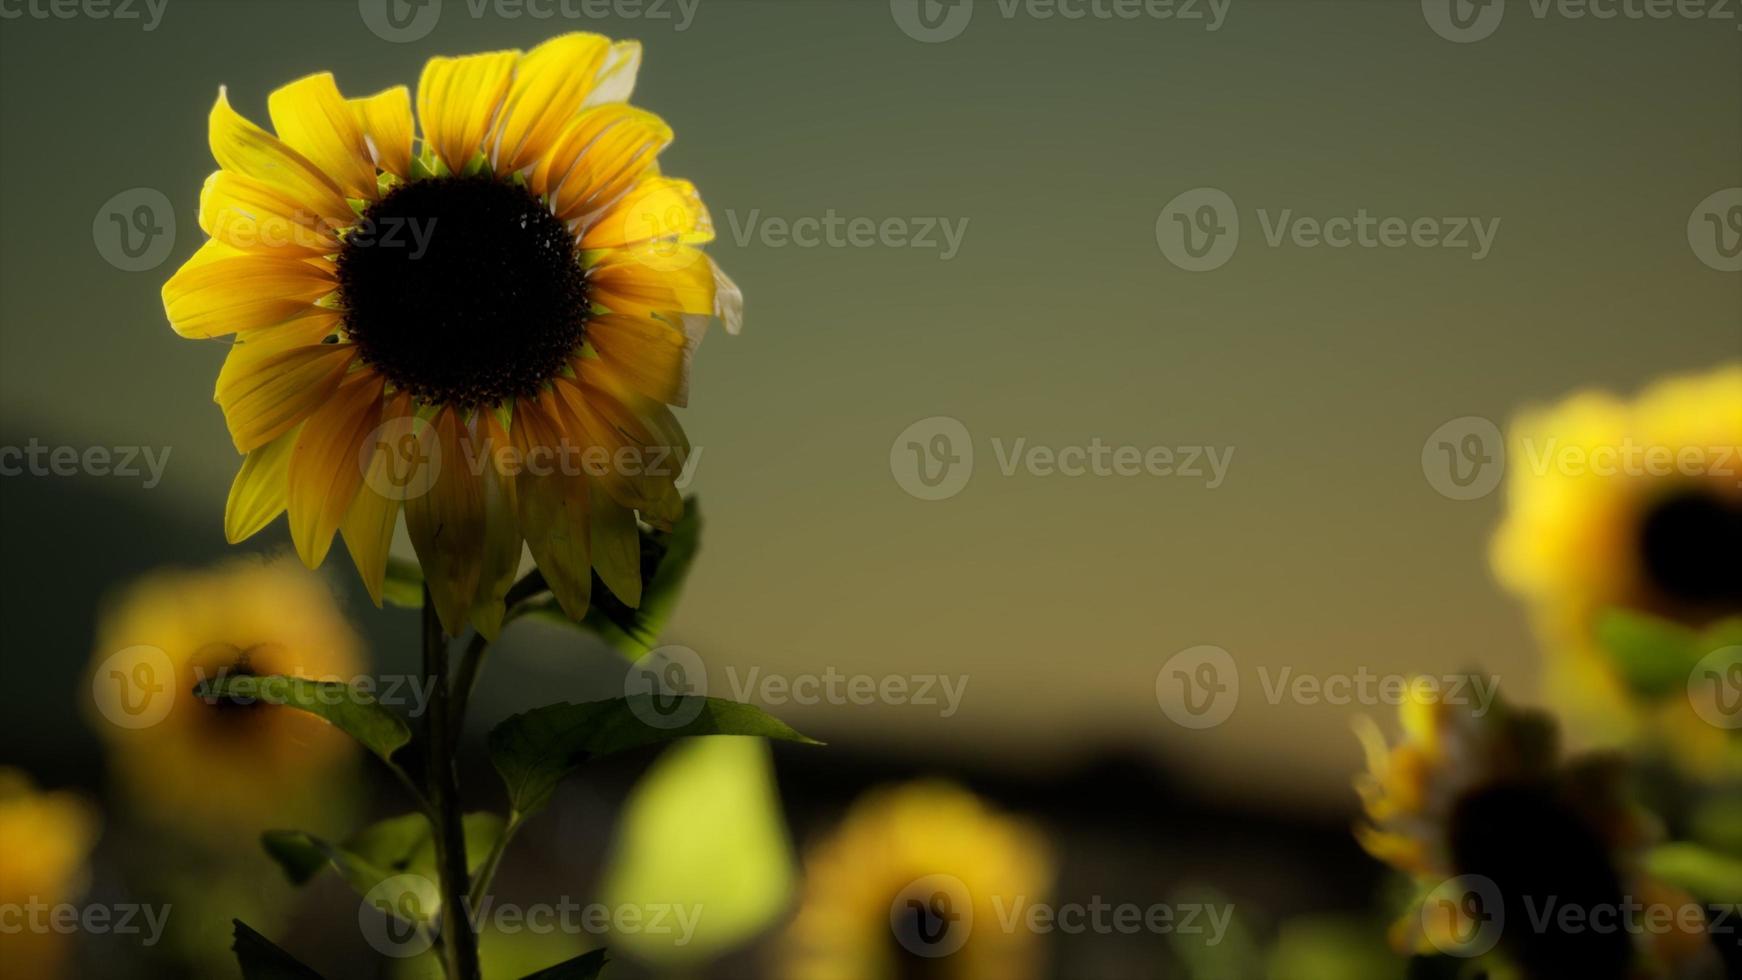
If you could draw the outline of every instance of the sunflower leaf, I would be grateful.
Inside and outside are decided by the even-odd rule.
[[[554,704],[509,717],[489,732],[489,745],[492,761],[505,783],[513,812],[523,817],[546,805],[559,782],[587,759],[697,735],[745,735],[820,745],[754,706],[713,698],[683,696],[667,699],[645,694],[595,702]],[[664,727],[654,723],[671,719],[683,722]]]
[[[600,973],[607,961],[606,949],[600,948],[526,976],[522,980],[594,980]]]
[[[334,681],[318,681],[286,676],[227,675],[201,681],[194,689],[195,696],[205,699],[247,703],[258,701],[300,710],[320,717],[346,733],[383,760],[391,762],[392,754],[411,740],[411,732],[405,721],[392,711],[376,702],[372,695],[345,683]]]
[[[262,847],[278,863],[293,884],[301,885],[329,866],[363,895],[387,877],[410,873],[434,879],[438,874],[433,840],[427,818],[418,812],[385,819],[363,829],[337,845],[302,831],[272,830],[261,835]],[[462,819],[469,871],[476,871],[502,835],[505,823],[501,816],[487,812],[466,813]]]
[[[244,980],[322,980],[321,975],[300,962],[282,949],[238,919],[233,919],[233,948]]]

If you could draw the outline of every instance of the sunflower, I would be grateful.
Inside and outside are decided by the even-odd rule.
[[[68,966],[68,934],[51,928],[50,909],[76,900],[83,894],[88,878],[87,862],[100,825],[94,810],[82,797],[63,791],[43,792],[35,788],[28,776],[16,769],[0,767],[0,908],[8,911],[7,921],[0,923],[0,959],[10,975],[48,980],[71,975]]]
[[[193,694],[200,682],[225,676],[282,674],[353,682],[363,669],[359,640],[340,615],[326,583],[289,558],[272,561],[237,560],[206,571],[159,571],[130,586],[102,616],[89,675],[92,694],[90,721],[110,745],[112,771],[129,799],[149,818],[209,833],[228,826],[250,835],[272,824],[295,825],[299,819],[329,822],[328,806],[339,801],[357,760],[355,745],[342,732],[312,715],[249,703],[204,699]]]
[[[578,618],[586,612],[594,572],[618,599],[634,607],[641,589],[637,520],[666,527],[682,513],[675,483],[690,448],[669,407],[686,404],[689,356],[715,315],[734,333],[741,323],[741,293],[697,247],[713,238],[712,222],[691,183],[663,175],[655,159],[673,138],[662,119],[627,104],[640,62],[640,44],[574,32],[532,49],[431,59],[418,82],[416,139],[410,92],[404,87],[346,99],[329,73],[310,75],[274,91],[267,102],[275,136],[236,113],[221,88],[210,117],[209,142],[218,166],[201,193],[199,220],[210,239],[163,287],[172,329],[188,339],[236,335],[214,392],[243,463],[230,492],[225,521],[230,541],[246,539],[286,511],[298,554],[311,568],[319,565],[340,532],[372,598],[380,604],[388,548],[401,509],[445,631],[456,635],[469,623],[493,638],[525,542],[564,610]]]
[[[1051,858],[1042,834],[1024,822],[995,812],[974,795],[950,784],[926,782],[872,792],[855,804],[838,829],[807,855],[803,901],[785,939],[785,975],[795,980],[894,980],[918,976],[963,980],[1022,980],[1043,973],[1039,936],[1024,928],[1004,929],[1003,921],[1033,903],[1044,902],[1052,884]]]
[[[1393,945],[1408,954],[1483,955],[1496,941],[1530,979],[1569,976],[1621,980],[1702,976],[1715,960],[1695,898],[1641,870],[1643,854],[1659,835],[1655,822],[1630,800],[1627,768],[1618,756],[1599,754],[1562,758],[1555,723],[1546,715],[1493,704],[1485,711],[1412,695],[1401,708],[1403,739],[1392,747],[1369,718],[1356,722],[1369,769],[1355,781],[1368,821],[1355,829],[1358,841],[1372,856],[1407,874],[1416,887],[1414,902],[1392,930]],[[1550,909],[1572,907],[1597,918],[1597,910],[1624,910],[1630,903],[1680,914],[1666,931],[1560,929]],[[1483,921],[1498,923],[1496,931],[1484,933]]]
[[[1526,601],[1548,652],[1547,683],[1583,734],[1613,740],[1636,737],[1642,725],[1662,725],[1685,736],[1704,728],[1708,743],[1719,733],[1690,720],[1682,698],[1666,706],[1669,719],[1633,700],[1599,640],[1598,626],[1611,609],[1642,613],[1702,632],[1742,617],[1742,612],[1742,465],[1742,363],[1698,375],[1670,378],[1650,387],[1631,403],[1603,392],[1582,392],[1551,408],[1525,414],[1510,428],[1507,512],[1492,544],[1492,561],[1498,580]]]

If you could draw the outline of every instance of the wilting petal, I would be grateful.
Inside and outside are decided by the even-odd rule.
[[[347,101],[355,116],[374,165],[380,170],[405,180],[410,178],[410,162],[414,128],[409,90],[404,86],[397,86],[371,96]]]
[[[610,103],[626,102],[633,93],[642,56],[642,47],[639,41],[629,40],[614,43],[599,72],[592,89],[585,101],[585,106],[589,108]]]
[[[452,172],[461,173],[475,154],[481,152],[484,138],[510,85],[519,51],[502,51],[458,57],[435,57],[426,64],[418,86],[417,109],[425,140]]]
[[[238,114],[228,105],[225,89],[221,88],[209,119],[209,142],[214,157],[221,167],[265,183],[306,210],[339,225],[349,223],[354,216],[337,183],[297,151]]]
[[[383,380],[372,372],[364,371],[355,373],[305,422],[290,459],[288,506],[292,536],[299,554],[309,568],[319,567],[330,547],[333,537],[361,485],[364,473],[363,451],[369,436],[379,426]]]
[[[264,357],[248,375],[238,378],[218,399],[237,451],[249,452],[284,433],[326,404],[345,376],[356,355],[355,346],[318,344],[292,349]]]
[[[463,632],[479,578],[485,534],[485,515],[481,475],[473,472],[472,446],[464,445],[466,429],[455,408],[443,408],[431,423],[440,465],[423,466],[422,478],[409,488],[405,506],[408,531],[424,571],[426,581],[445,632],[451,636]]]
[[[505,595],[517,577],[524,543],[514,514],[514,480],[500,471],[494,460],[497,449],[512,449],[512,442],[492,411],[479,412],[473,424],[473,440],[477,448],[475,458],[482,462],[482,485],[485,515],[485,537],[479,582],[470,613],[472,624],[492,643],[499,635],[505,612]]]
[[[269,525],[286,507],[288,464],[297,433],[294,429],[248,453],[232,485],[226,505],[225,532],[228,543],[237,544]]]
[[[318,73],[303,78],[275,90],[268,99],[269,114],[280,140],[303,156],[328,176],[348,197],[373,200],[378,192],[375,168],[355,112],[340,92],[331,73]]]
[[[579,444],[563,430],[553,399],[548,392],[536,400],[522,399],[515,404],[511,435],[522,465],[514,477],[514,499],[518,523],[539,567],[566,615],[578,620],[586,614],[591,588],[590,533],[588,525],[588,481],[583,473],[567,473],[556,451]]]
[[[548,40],[521,57],[500,113],[492,154],[492,170],[501,175],[512,173],[537,160],[550,146],[560,131],[580,112],[611,49],[610,41],[599,34],[571,33]]]
[[[184,338],[203,339],[274,325],[313,308],[313,301],[333,291],[336,285],[329,266],[290,255],[267,255],[241,251],[211,240],[167,281],[162,289],[165,311],[173,329]]]
[[[380,607],[389,550],[400,511],[403,494],[398,490],[396,464],[391,454],[378,446],[372,451],[366,444],[362,451],[371,453],[362,483],[341,524],[341,535],[374,604]],[[409,427],[412,410],[411,396],[402,392],[388,398],[380,418],[380,424],[386,432],[397,423]]]
[[[640,567],[640,536],[634,512],[618,503],[605,492],[595,492],[590,495],[591,546],[593,567],[603,582],[620,601],[632,608],[639,606],[642,586]]]

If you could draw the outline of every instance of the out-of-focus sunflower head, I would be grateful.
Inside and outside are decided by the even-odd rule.
[[[1507,512],[1491,546],[1498,580],[1525,600],[1549,654],[1547,675],[1551,691],[1581,736],[1609,742],[1636,737],[1645,717],[1599,639],[1599,626],[1613,609],[1643,613],[1701,631],[1742,613],[1742,458],[1742,363],[1703,374],[1667,379],[1648,388],[1631,402],[1603,392],[1581,392],[1550,408],[1521,415],[1509,433]]]
[[[27,775],[15,769],[0,767],[0,905],[19,910],[32,903],[50,907],[76,900],[82,893],[88,880],[87,861],[100,827],[95,810],[82,798],[69,792],[39,792]],[[68,935],[48,928],[34,928],[29,921],[14,921],[0,931],[0,961],[10,976],[51,979],[67,975]]]
[[[1562,933],[1554,923],[1535,929],[1526,911],[1550,901],[1583,909],[1624,909],[1633,901],[1672,909],[1695,908],[1695,900],[1642,871],[1642,855],[1660,834],[1655,821],[1634,802],[1628,766],[1620,756],[1598,754],[1562,759],[1556,724],[1548,715],[1495,703],[1486,706],[1449,704],[1421,695],[1433,687],[1414,687],[1402,710],[1403,737],[1392,746],[1368,718],[1356,723],[1369,767],[1355,782],[1368,821],[1355,829],[1358,841],[1370,854],[1409,876],[1414,896],[1391,932],[1395,947],[1407,954],[1483,955],[1497,944],[1529,977],[1634,978],[1638,967],[1663,970],[1710,960],[1703,919],[1692,929],[1681,919],[1668,931],[1631,935],[1623,930],[1600,936],[1588,929]]]
[[[642,588],[636,521],[669,527],[683,512],[676,483],[691,447],[670,408],[687,404],[690,357],[713,317],[736,333],[742,320],[742,294],[699,247],[715,235],[695,185],[663,174],[656,160],[674,138],[663,119],[629,104],[641,58],[640,43],[570,32],[533,49],[430,59],[413,95],[404,85],[361,98],[343,96],[331,73],[312,74],[270,93],[271,134],[232,109],[222,89],[210,115],[209,142],[218,166],[200,195],[199,224],[211,238],[162,288],[171,328],[188,339],[235,337],[214,393],[242,462],[225,515],[229,540],[245,540],[285,512],[300,557],[318,567],[339,532],[374,600],[381,601],[388,547],[402,511],[445,631],[456,636],[470,624],[494,639],[525,542],[565,612],[579,619],[589,606],[594,572],[615,597],[633,608]]]
[[[223,828],[249,836],[270,825],[300,826],[299,820],[321,821],[326,808],[342,799],[355,774],[357,751],[347,735],[305,712],[196,696],[200,682],[229,676],[286,674],[314,679],[354,681],[364,669],[359,639],[340,614],[327,582],[291,560],[242,559],[198,571],[164,570],[144,577],[111,602],[100,622],[89,679],[88,718],[111,748],[111,771],[131,802],[149,817],[210,831]]]
[[[870,792],[855,805],[834,832],[811,848],[806,856],[803,901],[784,942],[785,975],[793,980],[896,980],[913,976],[954,980],[1019,980],[1040,975],[1045,963],[1039,936],[1021,927],[1006,930],[1001,923],[1017,908],[1045,901],[1053,883],[1053,859],[1042,832],[1022,820],[996,812],[974,794],[946,783],[924,782]]]

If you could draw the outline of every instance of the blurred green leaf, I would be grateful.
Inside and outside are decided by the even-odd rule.
[[[776,924],[790,907],[796,888],[795,863],[775,784],[770,746],[759,738],[697,739],[672,747],[656,761],[626,799],[598,896],[607,908],[663,912],[671,928],[631,930],[611,934],[611,947],[653,967],[656,975],[676,975],[744,944]]]
[[[1238,906],[1225,895],[1210,888],[1196,887],[1178,893],[1170,900],[1174,909],[1197,908],[1198,932],[1171,931],[1167,935],[1169,946],[1184,967],[1184,976],[1192,980],[1242,980],[1261,976],[1261,960],[1257,941],[1250,923],[1236,912]]]
[[[419,812],[380,820],[337,845],[300,831],[272,830],[262,834],[262,846],[281,867],[292,882],[300,885],[329,865],[356,885],[348,869],[370,876],[369,887],[391,874],[412,873],[433,877],[437,874],[433,836],[427,818]],[[462,817],[469,871],[477,869],[503,832],[505,821],[499,814],[475,811]]]
[[[317,681],[279,675],[266,676],[232,675],[202,681],[195,689],[195,695],[202,698],[248,702],[257,701],[301,710],[322,718],[345,732],[383,760],[390,760],[393,753],[411,740],[410,728],[398,715],[377,703],[372,695],[337,681]]]
[[[1720,854],[1696,844],[1679,842],[1661,845],[1648,852],[1645,863],[1647,870],[1653,875],[1687,890],[1703,901],[1730,904],[1742,902],[1742,860]]]
[[[686,737],[704,735],[748,735],[820,745],[754,706],[713,698],[679,696],[668,705],[663,698],[657,707],[651,694],[593,702],[554,704],[509,717],[489,732],[489,747],[493,763],[506,784],[513,813],[525,816],[545,806],[559,781],[587,759]],[[680,718],[693,712],[694,717],[679,726],[661,728],[642,719]]]
[[[602,948],[526,976],[523,980],[594,980],[607,962],[606,951]]]
[[[1717,796],[1697,804],[1689,819],[1691,836],[1695,841],[1734,857],[1742,858],[1742,794]]]
[[[382,589],[382,598],[386,603],[405,608],[422,609],[424,580],[420,567],[416,562],[400,558],[389,557]]]
[[[1271,980],[1322,980],[1327,977],[1342,980],[1404,980],[1407,968],[1405,959],[1390,950],[1386,926],[1378,920],[1353,915],[1327,914],[1294,918],[1283,922],[1268,958],[1267,977]]]
[[[580,624],[568,618],[553,598],[547,594],[523,602],[508,611],[509,620],[523,616],[590,630],[623,655],[633,660],[652,649],[672,616],[699,547],[702,522],[698,499],[692,496],[686,500],[684,514],[669,532],[647,528],[641,528],[641,563],[643,587],[640,605],[634,609],[624,604],[594,574],[591,605]],[[541,577],[534,584],[544,593]]]
[[[320,974],[306,966],[238,919],[232,919],[234,928],[232,949],[236,956],[243,980],[323,980]]]
[[[1652,698],[1667,696],[1685,689],[1688,675],[1701,658],[1702,650],[1698,634],[1683,625],[1632,610],[1615,608],[1605,611],[1599,618],[1596,629],[1598,643],[1608,654],[1628,686],[1638,694]]]

